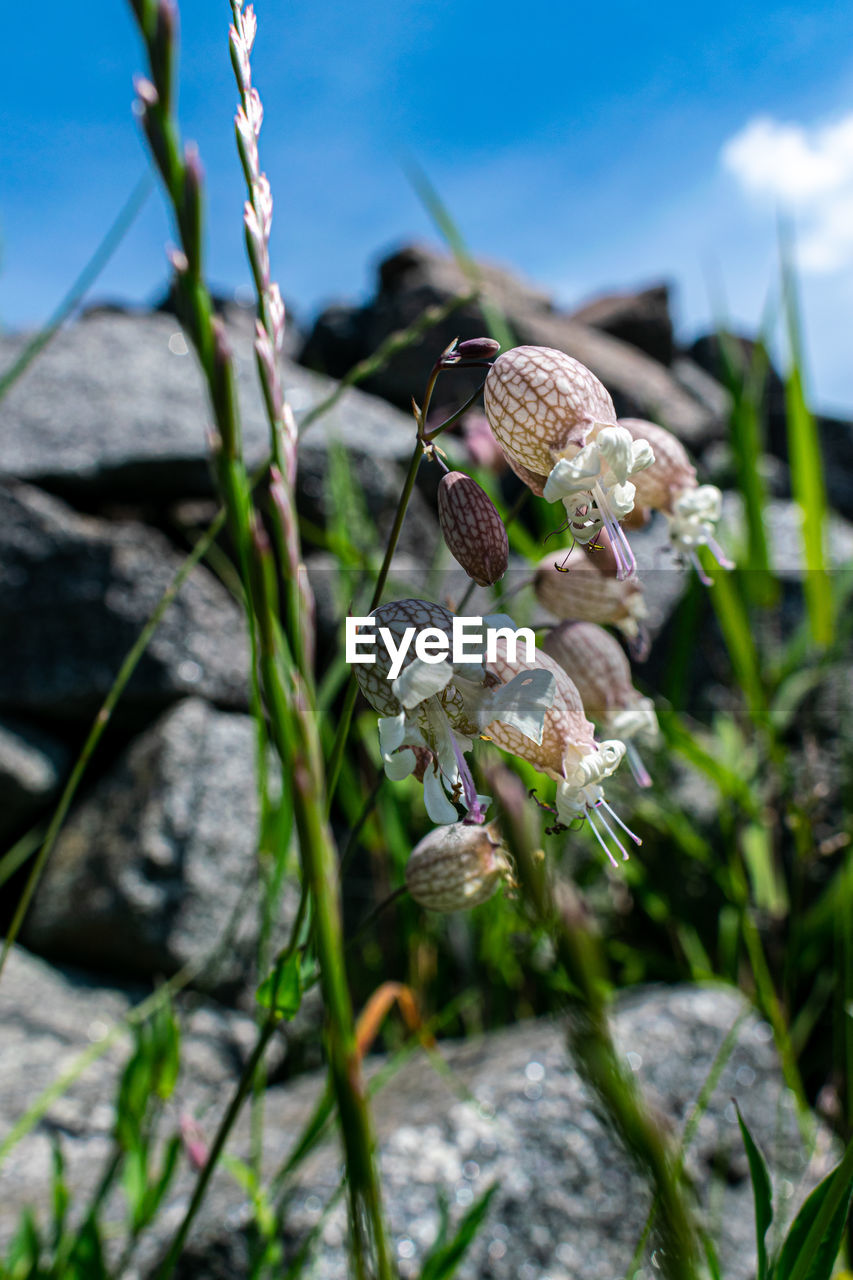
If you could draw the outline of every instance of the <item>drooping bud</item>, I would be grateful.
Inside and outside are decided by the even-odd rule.
[[[428,910],[446,912],[472,908],[490,899],[510,872],[510,860],[494,825],[476,826],[456,824],[436,828],[420,841],[411,854],[406,867],[406,885],[413,899]]]
[[[605,737],[625,741],[627,759],[633,775],[639,786],[651,786],[651,779],[634,745],[634,739],[640,738],[654,744],[658,736],[658,724],[652,700],[640,694],[633,686],[629,661],[617,640],[597,624],[588,622],[563,622],[548,633],[542,647],[571,677],[580,694],[586,714],[597,724]]]
[[[485,336],[466,340],[458,344],[454,351],[464,360],[479,360],[490,359],[497,354],[500,349],[500,343],[496,340]]]
[[[537,567],[534,578],[534,589],[538,602],[560,620],[586,621],[615,625],[633,642],[641,637],[641,623],[647,612],[641,586],[636,577],[620,581],[615,575],[598,568],[594,552],[590,555],[578,545],[565,554],[552,553],[544,558]]]
[[[438,512],[440,524],[445,541],[452,555],[479,586],[490,586],[503,577],[508,565],[508,538],[501,517],[486,493],[469,475],[453,470],[443,476],[438,489]]]
[[[486,379],[484,397],[486,413],[492,429],[515,469],[515,463],[538,477],[547,478],[558,458],[564,455],[570,456],[583,446],[596,425],[616,426],[616,413],[610,395],[595,375],[578,361],[558,350],[536,346],[520,346],[504,353],[493,364]]]

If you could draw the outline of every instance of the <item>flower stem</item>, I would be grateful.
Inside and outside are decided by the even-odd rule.
[[[550,932],[560,962],[572,986],[568,998],[568,1043],[579,1073],[589,1088],[596,1094],[625,1147],[650,1182],[659,1210],[656,1220],[660,1246],[658,1254],[662,1274],[669,1280],[696,1280],[698,1251],[695,1227],[686,1202],[678,1153],[670,1148],[659,1124],[647,1109],[633,1080],[626,1072],[614,1046],[607,1018],[605,991],[597,944],[577,910],[570,921],[559,909],[543,861],[533,855],[523,794],[516,778],[505,770],[491,774],[490,782],[495,795],[503,802],[505,836],[515,862],[519,882],[532,915]]]

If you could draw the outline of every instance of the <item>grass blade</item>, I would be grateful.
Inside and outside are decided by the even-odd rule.
[[[768,1269],[767,1249],[765,1241],[766,1233],[773,1219],[772,1200],[772,1186],[764,1157],[754,1140],[742,1116],[739,1105],[735,1102],[738,1122],[746,1151],[753,1191],[755,1213],[758,1267],[757,1280],[766,1280]]]
[[[834,631],[833,606],[826,554],[825,538],[828,516],[821,447],[816,421],[808,406],[804,390],[803,361],[800,316],[791,246],[785,233],[780,230],[780,250],[784,312],[788,338],[790,362],[785,381],[788,451],[793,496],[800,509],[802,539],[805,565],[804,591],[813,642],[823,649],[832,643]]]

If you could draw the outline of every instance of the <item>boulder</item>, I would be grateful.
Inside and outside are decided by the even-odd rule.
[[[33,1206],[43,1225],[48,1219],[52,1140],[59,1142],[66,1163],[66,1180],[72,1191],[72,1217],[78,1222],[85,1202],[94,1191],[113,1152],[114,1103],[121,1071],[132,1049],[131,1033],[120,1024],[151,989],[102,984],[81,970],[53,967],[17,946],[11,952],[0,983],[0,1021],[3,1027],[3,1052],[0,1056],[0,1131],[5,1139],[40,1095],[87,1054],[90,1062],[52,1101],[45,1114],[11,1148],[0,1168],[0,1258],[25,1206]],[[251,1052],[257,1031],[250,1016],[196,1000],[179,1002],[182,1026],[181,1073],[176,1090],[161,1119],[161,1133],[176,1133],[183,1115],[193,1116],[211,1136],[210,1114],[220,1115],[223,1097]],[[193,1173],[182,1159],[178,1182],[184,1190],[192,1185]],[[123,1217],[122,1196],[112,1196],[107,1212],[114,1219]]]
[[[0,712],[56,719],[89,719],[97,712],[124,659],[183,560],[161,533],[137,523],[80,516],[60,501],[31,486],[0,483],[0,580],[4,618],[0,633]],[[227,707],[245,707],[247,695],[248,649],[240,610],[226,589],[204,567],[197,567],[185,583],[154,634],[116,710],[117,719],[132,722],[148,719],[182,695],[197,693]]]
[[[154,504],[213,493],[207,435],[210,413],[198,365],[175,318],[166,312],[95,311],[59,333],[0,403],[0,477],[25,478],[77,503],[89,505],[116,501]],[[409,460],[415,435],[410,412],[402,414],[376,398],[350,388],[308,430],[300,451],[322,456],[333,438],[381,467],[386,460]],[[258,386],[250,323],[229,311],[227,329],[235,355],[246,460],[253,469],[267,456],[269,431]],[[283,381],[298,422],[338,390],[336,384],[284,359]],[[8,367],[26,342],[26,335],[0,336],[0,369]]]
[[[557,311],[547,296],[500,269],[477,264],[483,296],[503,313],[515,342],[551,346],[565,351],[592,369],[613,395],[619,416],[640,416],[658,421],[680,435],[688,445],[697,450],[721,433],[723,423],[707,404],[679,382],[665,366],[625,340]],[[301,353],[303,363],[340,378],[356,359],[363,359],[392,333],[413,323],[428,306],[442,306],[471,292],[472,284],[449,257],[432,250],[411,245],[380,264],[376,297],[363,308],[352,309],[350,318],[339,304],[330,316],[320,316]],[[407,407],[413,395],[421,396],[435,358],[454,337],[466,339],[487,333],[488,324],[480,304],[473,300],[457,306],[445,321],[427,331],[421,341],[402,350],[363,385],[396,404]],[[442,376],[435,393],[435,406],[460,404],[482,382],[482,370],[457,370]]]
[[[671,365],[675,351],[672,319],[670,307],[670,287],[666,282],[628,293],[608,293],[594,298],[571,312],[570,319],[610,334],[637,348],[664,365]]]
[[[72,815],[59,838],[26,922],[24,939],[32,950],[104,972],[146,978],[167,976],[216,954],[195,979],[196,984],[230,1000],[254,988],[259,924],[257,788],[255,778],[256,732],[252,718],[218,711],[194,697],[178,704],[138,738]],[[274,945],[283,943],[297,905],[293,877],[287,878],[275,920]]]
[[[68,752],[64,744],[40,730],[20,722],[3,719],[0,723],[0,839],[5,839],[33,820],[56,795],[68,762]]]
[[[439,1194],[447,1194],[454,1223],[494,1181],[499,1189],[458,1273],[463,1280],[608,1280],[625,1272],[649,1209],[649,1191],[600,1119],[569,1059],[561,1024],[544,1020],[527,1022],[465,1042],[440,1045],[449,1073],[440,1074],[420,1055],[406,1061],[375,1094],[374,1109],[390,1233],[400,1276],[414,1277],[439,1225]],[[688,1149],[686,1166],[728,1280],[747,1280],[756,1268],[752,1189],[731,1098],[735,1098],[768,1160],[775,1185],[777,1216],[784,1224],[834,1158],[831,1138],[821,1126],[812,1160],[806,1158],[768,1025],[748,1011],[740,995],[724,988],[648,988],[619,1001],[612,1021],[617,1045],[665,1127],[676,1135],[697,1102],[723,1040],[738,1022],[735,1042]],[[0,1063],[0,1114],[6,1131],[46,1085],[128,1009],[128,995],[53,970],[18,950],[0,988],[0,1010],[13,1047]],[[23,1204],[34,1204],[45,1221],[49,1182],[48,1132],[60,1133],[75,1190],[94,1186],[106,1155],[121,1046],[98,1058],[51,1107],[37,1128],[17,1143],[3,1169],[8,1190],[0,1206],[0,1236],[7,1240]],[[168,1109],[164,1128],[174,1130],[178,1111],[191,1111],[211,1136],[253,1035],[246,1020],[203,1007],[188,1021],[178,1098]],[[339,1139],[333,1135],[303,1163],[289,1201],[284,1242],[288,1254],[315,1228],[311,1275],[321,1280],[345,1274],[343,1205],[325,1209],[340,1185]],[[222,1167],[216,1173],[177,1270],[182,1280],[248,1276],[247,1226],[252,1215],[244,1193]],[[316,1073],[266,1090],[263,1152],[267,1171],[277,1168],[304,1128],[325,1083]],[[194,1179],[183,1164],[159,1218],[139,1244],[134,1274],[150,1277],[182,1216]],[[229,1148],[244,1157],[249,1143],[249,1117],[243,1112]],[[369,1076],[386,1064],[374,1057],[366,1062]]]

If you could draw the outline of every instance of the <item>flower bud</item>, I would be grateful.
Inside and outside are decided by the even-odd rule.
[[[641,620],[647,615],[641,587],[636,578],[622,580],[598,567],[593,553],[589,554],[578,545],[566,554],[552,553],[542,560],[535,571],[534,590],[540,604],[559,619],[594,622],[617,625],[627,637],[634,638],[639,634]]]
[[[611,397],[596,376],[578,361],[558,350],[536,346],[520,346],[500,355],[489,370],[484,389],[485,410],[493,431],[514,468],[516,463],[536,477],[548,478],[557,459],[566,451],[570,456],[586,444],[588,435],[596,425],[616,426],[616,414]]]
[[[466,360],[477,360],[490,359],[497,354],[500,349],[500,343],[496,340],[485,336],[466,340],[458,344],[455,349],[455,353]]]
[[[508,559],[508,539],[501,517],[486,493],[470,476],[453,470],[443,476],[438,488],[438,507],[439,521],[445,541],[452,555],[479,586],[491,586],[506,573]]]
[[[510,861],[494,825],[478,826],[456,824],[434,828],[412,851],[406,869],[406,884],[413,899],[428,910],[446,912],[472,908],[489,899],[510,872]]]

